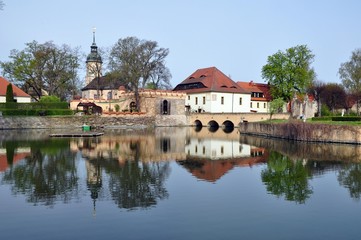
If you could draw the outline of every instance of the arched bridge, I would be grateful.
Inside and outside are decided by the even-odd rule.
[[[233,129],[234,127],[238,127],[241,122],[252,122],[268,120],[270,117],[270,113],[190,113],[188,116],[188,124],[192,126],[201,127],[208,127],[211,131],[219,128],[226,129]],[[274,114],[271,119],[289,119],[289,113],[282,113],[280,114]]]

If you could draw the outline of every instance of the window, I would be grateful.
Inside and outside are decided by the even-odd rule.
[[[224,153],[224,146],[221,146],[221,155],[225,154]]]
[[[195,97],[195,105],[198,105],[198,97]]]
[[[252,101],[250,104],[251,109],[253,106],[252,105]]]
[[[221,99],[221,103],[223,106],[224,102],[224,97],[222,95]]]
[[[242,98],[240,97],[239,101],[239,105],[242,105]]]
[[[267,108],[267,104],[265,102],[264,104],[264,108]]]
[[[188,100],[190,100],[190,96],[188,94]]]
[[[166,100],[163,100],[161,103],[161,114],[164,115],[170,115],[170,102]]]
[[[203,105],[207,104],[206,103],[206,98],[207,97],[203,96]]]
[[[204,156],[206,152],[205,147],[206,146],[203,146],[203,154]]]
[[[257,108],[259,108],[259,102],[257,102]]]
[[[195,153],[198,153],[198,146],[196,144],[195,149]]]

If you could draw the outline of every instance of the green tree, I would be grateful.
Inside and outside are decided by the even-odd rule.
[[[6,92],[6,102],[14,102],[14,96],[13,91],[12,84],[8,84]]]
[[[283,99],[279,98],[272,100],[269,104],[270,116],[270,120],[272,119],[272,115],[281,111],[285,103]]]
[[[270,92],[274,99],[280,98],[287,102],[291,101],[295,94],[299,94],[302,95],[306,93],[307,88],[311,83],[315,76],[315,72],[311,66],[312,61],[313,63],[314,56],[306,45],[300,45],[288,49],[284,52],[280,51],[268,57],[267,64],[262,67],[262,76],[271,86]]]
[[[353,50],[350,60],[346,62],[342,63],[339,69],[339,75],[342,82],[346,89],[352,94],[357,97],[357,112],[359,112],[360,103],[361,97],[361,49],[358,49],[354,51]]]
[[[35,41],[26,44],[26,48],[23,50],[12,50],[9,57],[11,60],[7,62],[0,62],[0,65],[3,70],[4,75],[6,76],[14,82],[19,83],[25,92],[30,93],[30,89],[34,92],[36,100],[39,100],[44,91],[51,95],[57,96],[63,100],[70,98],[70,96],[73,92],[77,92],[77,84],[78,80],[77,71],[79,67],[79,62],[80,56],[77,49],[73,49],[66,45],[58,46],[49,41],[41,45]]]
[[[123,39],[119,39],[116,44],[112,47],[109,58],[109,67],[111,72],[117,72],[125,81],[128,88],[134,91],[137,109],[139,110],[139,88],[142,87],[144,88],[151,79],[156,83],[156,79],[166,80],[168,78],[160,77],[161,73],[165,73],[167,69],[165,66],[165,59],[169,52],[168,49],[158,47],[158,43],[154,41],[141,40],[135,37],[128,37]]]

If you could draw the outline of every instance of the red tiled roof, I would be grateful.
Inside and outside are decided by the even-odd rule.
[[[6,80],[6,79],[0,76],[0,96],[6,96],[7,86],[8,86],[10,82]],[[12,83],[14,97],[30,97],[30,95],[29,95],[13,84]]]
[[[210,67],[208,68],[198,69],[186,79],[179,84],[174,88],[174,91],[183,91],[187,93],[215,92],[241,93],[250,93],[238,85],[232,80],[219,70],[215,67]]]
[[[268,84],[258,83],[252,81],[248,82],[237,82],[238,85],[243,88],[247,91],[257,93],[263,93],[264,97],[262,98],[252,98],[252,100],[259,101],[268,100],[266,101],[271,101],[272,99],[270,92],[270,88]]]

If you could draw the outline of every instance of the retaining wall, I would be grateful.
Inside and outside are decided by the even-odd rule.
[[[282,123],[278,124],[260,123],[240,123],[239,130],[241,134],[257,135],[260,136],[277,138],[300,141],[313,142],[347,143],[352,144],[361,144],[361,127],[356,126],[342,125],[321,124],[305,123],[297,121],[297,122]]]

